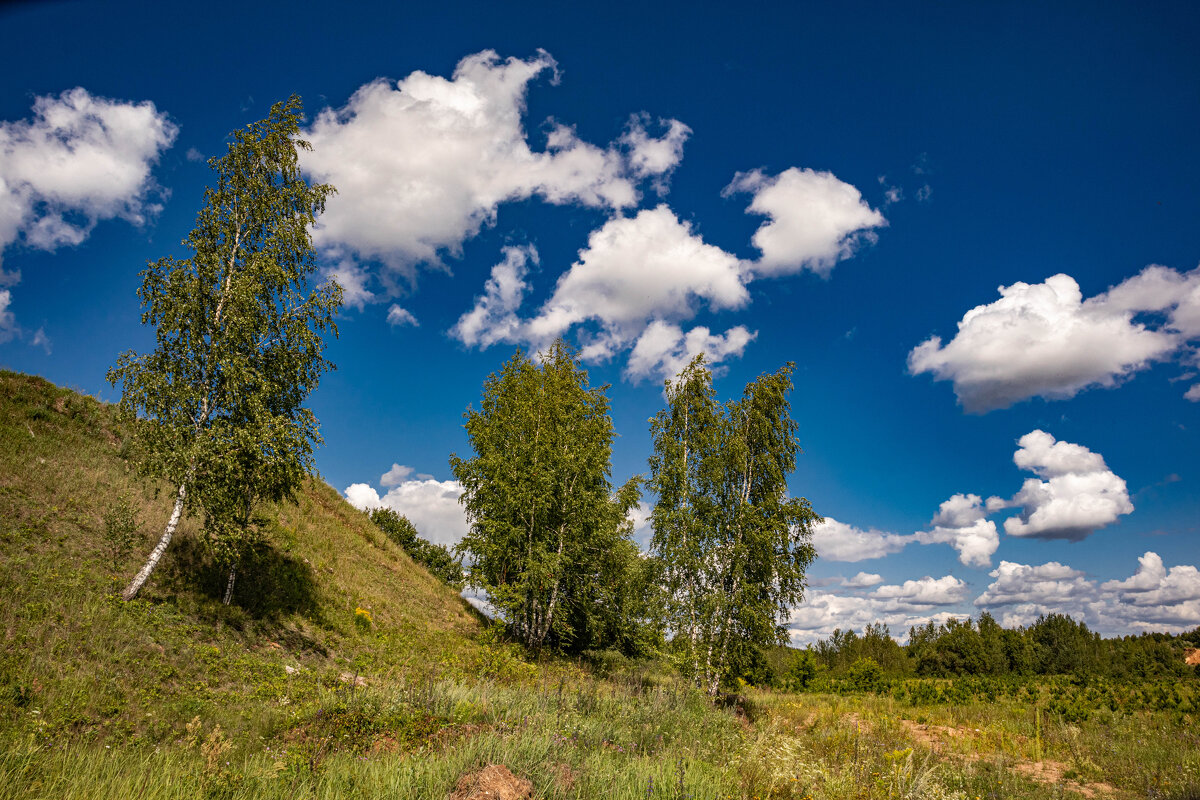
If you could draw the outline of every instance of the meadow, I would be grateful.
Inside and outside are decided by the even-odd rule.
[[[448,798],[463,776],[497,763],[530,782],[534,798],[740,798],[1200,798],[1200,741],[1196,678],[1099,678],[1076,675],[1005,677],[862,677],[861,672],[823,670],[803,691],[736,685],[715,704],[678,677],[666,654],[638,661],[607,651],[573,659],[532,655],[513,643],[318,478],[293,503],[270,507],[267,535],[230,606],[222,605],[223,578],[199,546],[195,521],[187,521],[160,572],[137,601],[122,602],[118,592],[170,507],[170,488],[144,481],[130,466],[129,444],[109,406],[37,379],[3,372],[0,385],[0,798]],[[133,517],[135,546],[126,553],[111,523],[123,508]]]

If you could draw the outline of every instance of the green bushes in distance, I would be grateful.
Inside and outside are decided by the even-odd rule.
[[[432,543],[422,538],[410,520],[406,517],[389,508],[377,508],[370,513],[371,520],[394,542],[402,548],[415,561],[428,569],[431,573],[456,590],[461,589],[464,584],[463,567],[461,557],[456,557],[443,546]]]
[[[969,693],[984,696],[1006,691],[996,687],[1025,685],[1032,680],[1053,679],[1065,676],[1081,685],[1108,682],[1155,686],[1159,681],[1181,681],[1188,685],[1200,676],[1195,668],[1186,664],[1186,655],[1200,637],[1200,629],[1179,635],[1152,633],[1105,638],[1090,630],[1085,623],[1060,614],[1043,615],[1028,627],[1004,628],[984,611],[977,621],[950,619],[941,624],[930,623],[910,629],[907,645],[898,644],[884,625],[869,624],[862,634],[837,629],[827,638],[797,652],[814,661],[821,677],[805,685],[811,689],[838,687],[856,691],[905,691],[901,687],[915,678],[935,680],[929,687],[913,689],[916,702],[935,702],[946,679],[983,680],[953,685],[973,687]],[[784,685],[795,685],[788,678],[791,661],[776,658],[773,662],[774,678]],[[874,663],[883,682],[869,690],[863,686],[866,662]],[[1153,707],[1176,708],[1167,701],[1154,699],[1152,693],[1143,700]],[[1130,702],[1144,702],[1134,697]]]

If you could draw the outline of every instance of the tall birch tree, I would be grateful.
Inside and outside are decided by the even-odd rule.
[[[605,387],[591,388],[571,349],[559,339],[535,362],[520,351],[485,382],[480,410],[468,409],[465,426],[475,456],[467,459],[451,456],[452,470],[465,489],[461,499],[471,526],[458,549],[469,558],[468,585],[484,589],[519,641],[534,649],[549,645],[568,650],[607,644],[609,626],[594,613],[596,600],[629,576],[630,558],[637,559],[635,547],[630,552],[628,512],[639,500],[639,479],[635,477],[614,492],[610,479],[611,448],[614,435]]]
[[[665,596],[665,620],[684,667],[700,687],[714,696],[736,653],[746,646],[785,642],[784,621],[790,609],[804,598],[805,571],[816,555],[811,543],[811,527],[820,520],[806,499],[790,497],[786,478],[794,470],[799,450],[787,395],[792,390],[791,365],[748,384],[741,398],[719,406],[702,356],[696,357],[666,389],[667,407],[650,422],[654,445],[649,486],[659,497],[651,516],[654,528],[652,546]]]
[[[159,542],[122,595],[128,601],[138,594],[168,548],[182,515],[190,509],[203,514],[206,539],[229,569],[224,602],[231,600],[239,554],[253,534],[253,515],[258,502],[288,498],[311,469],[313,445],[320,441],[315,415],[302,404],[332,364],[323,357],[323,332],[337,332],[333,317],[341,304],[342,289],[332,281],[309,291],[309,282],[316,268],[310,230],[334,187],[308,184],[299,172],[298,151],[310,146],[298,136],[303,106],[296,95],[273,106],[267,118],[232,133],[226,154],[209,162],[216,179],[184,245],[192,255],[181,261],[169,256],[147,265],[139,293],[143,323],[156,327],[156,347],[149,353],[126,352],[107,375],[110,382],[123,388],[120,408],[132,423],[144,471],[176,486],[174,506]]]

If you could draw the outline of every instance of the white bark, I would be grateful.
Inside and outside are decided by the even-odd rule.
[[[236,566],[231,566],[229,572],[226,589],[223,600],[223,604],[227,606],[231,603],[236,577]]]
[[[162,536],[146,562],[122,594],[123,599],[127,601],[134,599],[150,576],[169,545],[172,539],[182,515],[186,493],[186,483],[182,483],[179,488],[173,510]]]

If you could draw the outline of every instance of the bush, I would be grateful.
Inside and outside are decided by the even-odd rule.
[[[140,537],[140,531],[135,511],[127,494],[121,494],[105,511],[102,516],[104,527],[104,541],[114,572],[120,571]]]
[[[445,547],[431,543],[420,537],[412,522],[392,509],[380,508],[371,512],[370,518],[389,538],[403,549],[413,560],[426,568],[436,577],[455,589],[461,589],[464,584],[461,558],[455,558]]]
[[[868,657],[859,659],[850,666],[847,676],[851,687],[856,691],[873,692],[878,691],[884,687],[884,681],[882,669],[874,659]]]
[[[793,653],[784,675],[783,680],[788,689],[795,691],[803,691],[811,685],[817,675],[818,667],[816,658],[810,650],[804,650]]]

